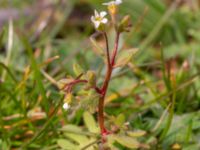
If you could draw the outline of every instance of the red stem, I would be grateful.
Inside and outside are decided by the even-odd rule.
[[[82,83],[88,83],[88,81],[87,80],[83,80],[77,79],[75,80],[70,83],[65,85],[63,89],[65,89],[69,92],[70,92],[72,88],[75,84]],[[96,86],[93,86],[95,87],[91,87],[96,90],[97,93],[101,94],[101,90]]]
[[[107,59],[107,65],[108,63],[107,70],[104,82],[103,81],[103,85],[101,89],[101,96],[99,100],[99,104],[98,109],[99,110],[98,115],[100,130],[101,128],[102,141],[104,141],[104,137],[102,136],[109,134],[104,125],[104,105],[105,97],[107,90],[111,77],[115,60],[117,54],[119,41],[119,37],[120,33],[118,31],[116,37],[115,42],[115,46],[113,51],[112,56],[111,62],[109,62],[109,59]],[[110,53],[107,53],[107,57],[108,58],[108,56],[111,57],[108,54]],[[108,46],[108,42],[106,39],[106,43]],[[107,49],[108,51],[110,50],[108,49]]]
[[[69,85],[73,85],[79,83],[87,83],[89,81],[85,80],[74,80],[74,81],[69,84]]]
[[[115,63],[115,59],[117,54],[118,49],[119,41],[120,32],[117,32],[116,38],[115,41],[115,45],[114,50],[112,54],[111,64],[113,67]]]

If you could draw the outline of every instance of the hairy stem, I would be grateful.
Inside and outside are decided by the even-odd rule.
[[[101,131],[102,138],[103,140],[103,136],[108,134],[108,132],[105,127],[104,124],[104,103],[107,90],[111,77],[113,69],[114,64],[115,62],[115,58],[117,54],[119,41],[119,37],[120,33],[118,31],[116,37],[115,41],[115,45],[112,55],[111,63],[110,60],[109,51],[109,49],[107,45],[107,58],[108,58],[107,60],[108,66],[107,65],[107,70],[104,82],[103,83],[101,90],[101,96],[99,100],[99,104],[98,109],[99,110],[98,114],[99,124]],[[108,45],[108,39],[107,41],[106,39],[106,44]]]
[[[99,100],[99,114],[98,114],[100,129],[101,129],[101,133],[102,135],[107,134],[107,132],[104,126],[104,103],[105,97],[107,90],[108,85],[111,77],[112,71],[112,69],[108,69],[104,83],[101,90],[101,94],[102,94]]]

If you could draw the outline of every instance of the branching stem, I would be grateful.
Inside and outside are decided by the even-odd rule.
[[[63,91],[64,90],[68,92],[71,92],[73,86],[77,85],[75,84],[84,83],[88,83],[88,81],[86,80],[77,79],[73,81],[68,84],[67,84],[63,87]],[[101,89],[100,89],[96,86],[92,87],[91,88],[95,89],[97,93],[101,94]]]
[[[107,90],[111,77],[113,71],[113,67],[115,63],[115,59],[117,54],[119,42],[120,33],[118,31],[116,36],[114,49],[112,53],[111,62],[110,59],[109,50],[107,36],[104,32],[104,35],[106,40],[107,50],[107,61],[108,67],[107,65],[107,70],[104,82],[103,83],[101,90],[101,96],[99,100],[99,104],[98,109],[99,110],[98,115],[99,124],[101,131],[102,141],[104,141],[104,136],[105,136],[110,133],[106,130],[106,129],[104,125],[104,103]]]

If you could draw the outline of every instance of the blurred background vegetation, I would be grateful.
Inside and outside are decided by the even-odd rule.
[[[71,150],[86,149],[99,149],[97,145],[99,139],[96,114],[92,115],[79,105],[75,105],[68,111],[62,110],[62,102],[63,96],[57,88],[56,83],[60,79],[73,74],[72,63],[77,62],[86,70],[91,69],[98,71],[99,83],[103,79],[104,67],[103,62],[97,54],[89,38],[95,31],[91,23],[90,18],[93,13],[94,9],[100,10],[107,9],[100,4],[107,1],[101,0],[25,0],[0,0],[0,7],[0,149],[4,150],[15,149],[67,149]],[[200,0],[125,0],[120,7],[120,15],[130,14],[133,25],[131,32],[123,35],[120,45],[121,49],[126,48],[139,48],[139,51],[128,66],[115,71],[109,89],[106,100],[106,119],[108,128],[120,128],[120,132],[131,131],[132,139],[115,137],[115,141],[111,149],[125,150],[130,149],[139,149],[166,150],[171,149],[200,150],[200,82],[199,78],[200,56]],[[104,42],[102,37],[97,35],[98,43],[103,46]],[[111,28],[109,32],[110,42],[115,38]],[[143,143],[138,146],[137,142]]]

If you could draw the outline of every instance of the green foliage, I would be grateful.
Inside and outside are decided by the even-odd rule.
[[[3,43],[4,33],[5,35],[5,30],[3,30],[0,35],[0,47],[2,47]]]
[[[74,125],[68,125],[64,126],[60,129],[63,133],[63,136],[66,138],[58,139],[57,142],[58,146],[64,149],[68,149],[73,148],[78,150],[83,149],[88,146],[92,143],[96,141],[98,133],[99,133],[99,128],[98,130],[97,125],[93,117],[90,113],[86,112],[84,112],[83,119],[84,117],[84,121],[88,130],[86,131],[79,127]],[[95,146],[96,148],[96,143],[93,143],[95,144],[90,147],[87,148],[93,150]]]
[[[200,15],[199,2],[195,0],[186,3],[178,4],[173,1],[167,4],[167,0],[125,0],[119,10],[119,20],[123,19],[124,15],[129,14],[130,18],[122,20],[128,27],[130,19],[133,25],[129,33],[124,33],[121,38],[115,67],[105,100],[105,109],[106,127],[111,130],[112,134],[108,135],[106,141],[102,146],[97,114],[100,95],[95,91],[94,86],[102,86],[106,69],[102,64],[106,62],[106,55],[104,39],[99,33],[88,38],[94,31],[89,20],[94,9],[101,10],[105,9],[98,0],[70,1],[48,1],[54,9],[39,9],[39,15],[35,6],[39,6],[41,2],[15,0],[11,2],[0,2],[1,12],[9,8],[9,12],[16,11],[19,16],[13,23],[13,42],[12,51],[8,52],[9,34],[9,23],[3,23],[4,27],[0,32],[0,149],[4,150],[15,149],[63,149],[78,150],[83,149],[94,150],[102,147],[121,150],[130,149],[171,149],[179,145],[183,150],[200,150],[200,115],[199,111],[200,101],[200,84],[199,79],[200,53],[199,49],[200,35]],[[90,81],[86,84],[82,83],[73,87],[72,95],[66,95],[67,86],[78,79]],[[109,42],[110,51],[112,51],[113,29],[108,28],[110,35]],[[65,102],[70,104],[69,110],[65,110],[61,107]],[[28,17],[22,16],[28,11]],[[55,55],[61,57],[55,59]],[[43,25],[44,29],[40,30]],[[133,47],[139,48],[129,49]]]
[[[79,64],[75,63],[73,66],[73,70],[76,76],[78,76],[84,73],[84,72],[82,68]]]
[[[58,138],[57,143],[62,149],[69,150],[73,150],[71,149],[75,150],[78,150],[78,146],[76,146],[68,141],[64,139],[59,139]]]
[[[91,117],[91,114],[87,112],[86,111],[83,115],[83,117],[85,124],[89,131],[95,133],[99,133],[99,131],[97,127],[97,125],[93,117],[92,115]]]
[[[97,105],[98,107],[98,102],[100,95],[95,92],[97,91],[94,91],[93,89],[89,91],[84,91],[85,94],[80,97],[80,102],[81,100],[80,104],[83,109],[86,110],[90,111],[91,113],[95,113],[96,111]]]
[[[109,138],[109,142],[113,140],[114,141],[115,141],[122,145],[127,147],[128,148],[136,149],[140,147],[140,145],[138,141],[133,138],[131,138],[127,136],[124,136],[114,135],[110,137]]]
[[[114,67],[123,67],[129,63],[138,50],[139,49],[132,48],[134,49],[124,50],[120,51],[116,60],[116,63]]]

